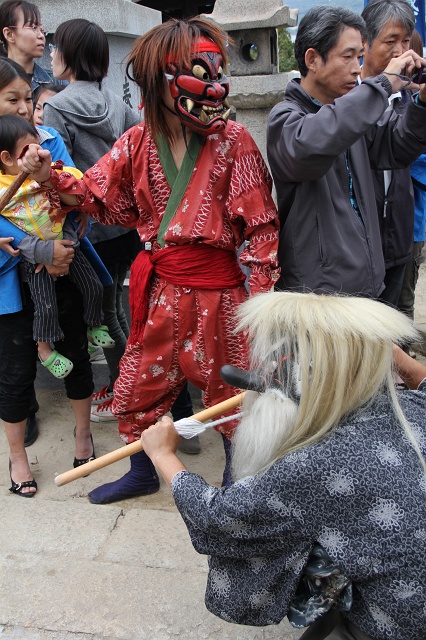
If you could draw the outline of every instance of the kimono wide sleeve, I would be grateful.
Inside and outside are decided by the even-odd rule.
[[[174,499],[188,529],[193,545],[198,552],[209,555],[209,574],[206,593],[206,606],[214,614],[226,620],[240,624],[260,626],[279,623],[285,616],[312,546],[314,535],[302,505],[290,490],[286,499],[282,498],[282,492],[275,492],[271,486],[272,477],[265,475],[263,479],[249,478],[238,482],[226,489],[218,489],[209,485],[198,475],[184,471],[173,477],[172,488]]]
[[[51,173],[51,179],[55,189],[60,193],[64,193],[76,196],[79,202],[76,208],[82,210],[103,224],[110,225],[119,225],[130,228],[135,228],[139,217],[138,209],[133,190],[133,163],[132,152],[133,146],[131,130],[118,139],[109,153],[105,155],[91,168],[86,171],[81,180],[77,180],[71,175],[64,172],[56,174]]]
[[[270,290],[278,279],[279,275],[277,255],[278,245],[279,223],[277,211],[271,195],[272,181],[268,170],[261,154],[250,134],[243,128],[236,153],[233,158],[231,179],[227,205],[231,219],[243,218],[245,228],[244,235],[247,243],[240,255],[240,260],[242,264],[250,269],[249,287],[252,294]]]

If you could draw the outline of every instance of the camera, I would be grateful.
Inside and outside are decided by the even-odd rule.
[[[426,83],[426,67],[420,67],[412,77],[412,82],[413,82],[419,85],[422,84]]]

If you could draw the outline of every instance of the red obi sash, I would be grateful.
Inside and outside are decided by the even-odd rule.
[[[130,304],[132,325],[129,343],[141,340],[148,315],[149,293],[151,279],[154,272],[172,284],[188,288],[201,289],[224,289],[242,286],[245,281],[245,276],[239,266],[235,253],[201,243],[173,246],[162,249],[153,255],[146,251],[141,251],[131,266],[130,283]]]

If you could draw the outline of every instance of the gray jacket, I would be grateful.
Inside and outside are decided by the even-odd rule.
[[[319,292],[339,292],[377,297],[383,288],[383,280],[385,271],[371,169],[395,169],[407,167],[426,147],[426,110],[412,101],[402,117],[391,111],[386,112],[390,83],[382,76],[366,79],[358,86],[332,104],[320,106],[301,88],[299,80],[294,80],[286,87],[286,98],[272,109],[268,123],[268,157],[277,192],[281,227],[279,249],[281,277],[277,285],[280,289],[309,290]],[[350,173],[359,213],[353,208],[350,198]]]
[[[138,116],[122,99],[107,88],[97,82],[81,81],[76,81],[71,83],[60,93],[52,97],[44,104],[43,121],[46,126],[52,127],[59,132],[77,168],[84,172],[91,167],[104,155],[109,152],[116,140],[126,131],[140,121]],[[93,244],[101,241],[111,239],[130,231],[116,225],[107,227],[93,220],[89,238]]]

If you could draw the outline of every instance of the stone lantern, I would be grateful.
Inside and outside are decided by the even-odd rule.
[[[234,42],[234,46],[230,51],[230,102],[236,109],[236,120],[246,125],[266,160],[266,120],[271,108],[284,97],[285,86],[290,79],[298,76],[298,72],[278,73],[278,45],[277,28],[283,26],[296,26],[298,11],[283,4],[283,0],[217,0],[212,14],[202,16],[213,21],[227,32]]]

